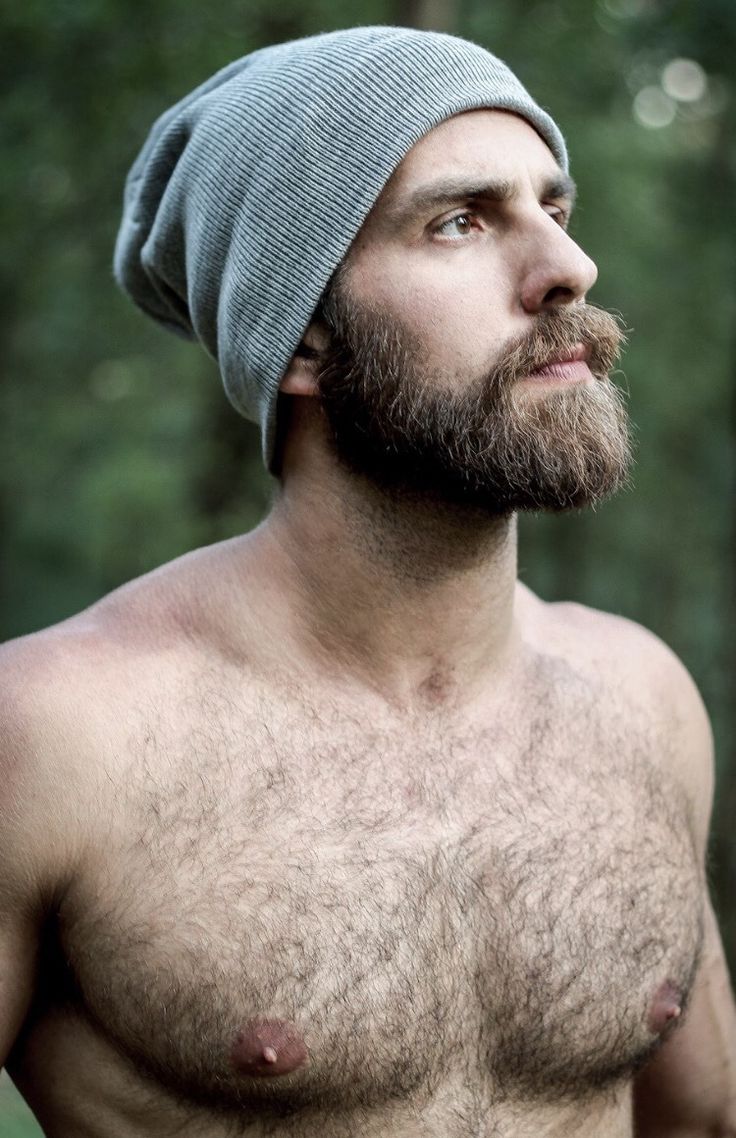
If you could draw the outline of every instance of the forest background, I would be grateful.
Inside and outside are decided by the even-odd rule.
[[[457,32],[485,45],[509,63],[564,129],[581,198],[571,231],[601,269],[592,300],[622,313],[631,334],[621,380],[629,391],[638,451],[633,489],[592,513],[521,519],[520,577],[547,599],[573,599],[638,620],[663,638],[690,668],[712,716],[717,746],[718,782],[709,874],[732,971],[736,963],[736,702],[733,689],[736,672],[736,397],[736,107],[736,6],[729,0],[347,0],[338,8],[324,0],[213,0],[206,5],[173,0],[0,0],[3,97],[0,109],[0,319],[3,353],[0,393],[0,640],[33,631],[77,611],[120,583],[189,549],[249,529],[269,506],[270,482],[261,467],[256,431],[230,410],[213,365],[200,348],[173,338],[146,320],[115,289],[110,266],[126,172],[155,117],[221,66],[265,44],[354,24],[397,23]],[[0,1086],[0,1131],[9,1138],[28,1138],[41,1133],[12,1092]]]

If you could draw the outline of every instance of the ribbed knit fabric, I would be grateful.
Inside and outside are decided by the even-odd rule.
[[[273,453],[277,388],[330,277],[343,258],[388,178],[415,142],[450,115],[476,108],[506,109],[520,114],[537,129],[564,170],[568,165],[561,131],[502,62],[474,43],[444,34],[381,26],[332,32],[255,51],[218,72],[158,119],[127,178],[122,222],[116,245],[114,270],[117,281],[139,307],[168,328],[199,340],[217,361],[229,399],[244,416],[261,424],[264,459],[269,467]]]

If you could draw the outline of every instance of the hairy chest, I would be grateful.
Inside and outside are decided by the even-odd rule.
[[[109,842],[66,900],[61,934],[81,1000],[94,1020],[135,1063],[182,1097],[217,1106],[288,1111],[312,1105],[377,1104],[399,1096],[427,1093],[460,1071],[486,1089],[490,1101],[508,1096],[575,1097],[624,1079],[656,1042],[647,1020],[653,993],[667,981],[685,998],[693,978],[700,938],[701,874],[693,851],[686,799],[649,732],[583,717],[577,725],[552,717],[464,732],[436,728],[397,734],[348,716],[291,713],[242,719],[222,713],[215,732],[211,713],[174,740],[150,731],[125,784],[118,787]],[[251,1024],[287,1024],[302,1049],[298,1068],[275,1079],[237,1064],[237,1041]]]

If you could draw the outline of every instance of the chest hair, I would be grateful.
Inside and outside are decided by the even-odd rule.
[[[62,935],[81,1004],[116,1045],[171,1092],[214,1108],[284,1112],[316,1106],[375,1105],[400,1097],[431,1094],[455,1073],[486,1088],[491,1103],[518,1096],[552,1101],[598,1093],[628,1077],[658,1044],[645,1026],[648,1003],[657,985],[668,978],[687,994],[699,954],[702,883],[692,844],[687,797],[668,773],[666,746],[645,720],[603,703],[595,687],[570,678],[527,694],[519,709],[477,727],[435,714],[402,731],[348,708],[308,701],[295,692],[252,692],[245,711],[222,679],[189,692],[172,715],[147,716],[130,743],[131,762],[115,796],[115,821],[106,846],[62,913]],[[277,1081],[245,1078],[231,1067],[232,1042],[242,1024],[260,1016],[296,1024],[310,1055],[307,1065]]]

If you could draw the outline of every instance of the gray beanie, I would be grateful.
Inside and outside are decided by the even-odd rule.
[[[228,398],[245,417],[261,424],[264,460],[269,468],[273,454],[278,385],[307,327],[325,287],[395,168],[417,140],[450,116],[469,109],[494,108],[517,112],[536,128],[563,169],[568,169],[564,139],[552,119],[536,104],[506,65],[480,46],[450,35],[379,25],[337,31],[257,50],[219,71],[156,121],[128,176],[114,262],[115,278],[137,305],[160,323],[201,343],[218,363]]]

